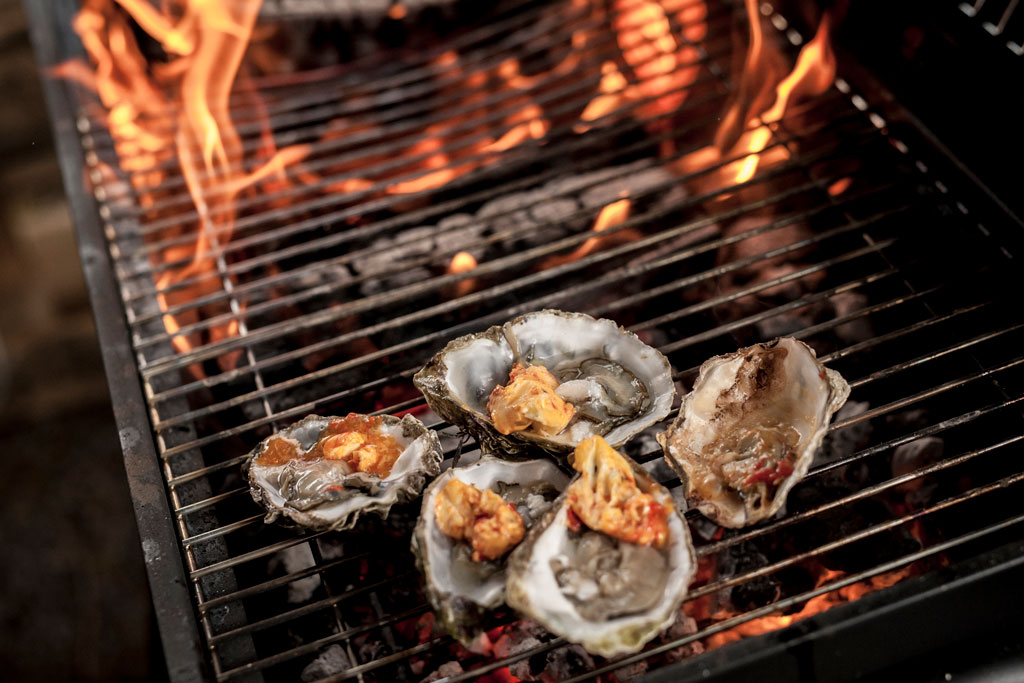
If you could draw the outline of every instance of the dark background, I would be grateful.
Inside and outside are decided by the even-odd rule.
[[[0,669],[5,680],[116,681],[157,679],[164,664],[149,650],[156,639],[142,558],[91,312],[82,275],[21,0],[0,0],[0,447],[0,557]]]

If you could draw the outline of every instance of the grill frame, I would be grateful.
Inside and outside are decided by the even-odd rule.
[[[93,198],[82,188],[80,172],[85,169],[85,160],[71,113],[76,110],[65,87],[45,77],[43,81],[69,200],[73,211],[87,283],[94,307],[126,465],[159,622],[172,680],[201,680],[208,675],[195,614],[172,511],[166,506],[168,493],[154,441],[146,436],[156,433],[136,368],[136,355],[110,259],[108,245]],[[785,651],[772,653],[772,647],[793,638],[793,631],[832,629],[836,632],[869,605],[888,606],[893,612],[909,608],[923,598],[937,593],[937,577],[930,574],[865,597],[852,604],[833,609],[795,626],[728,647],[730,653],[746,650],[749,657],[762,662],[767,657],[790,657]],[[988,553],[994,558],[1003,558],[995,570],[983,571],[984,559],[948,571],[965,591],[979,590],[986,594],[985,582],[997,576],[1008,581],[1020,571],[1019,557],[1012,551]],[[32,35],[41,64],[54,64],[59,53],[56,33],[62,28],[52,6],[25,2],[31,18]],[[715,652],[654,673],[653,680],[697,672]],[[215,565],[196,575],[197,579],[216,571]],[[878,609],[872,615],[884,616],[886,609]],[[1007,605],[1010,600],[999,600],[994,604]],[[1013,242],[1014,234],[1004,235]]]

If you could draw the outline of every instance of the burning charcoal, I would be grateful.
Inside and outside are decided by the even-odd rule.
[[[451,661],[443,664],[435,671],[423,679],[420,683],[433,683],[442,679],[464,673],[464,669],[458,661]]]
[[[315,562],[310,547],[305,542],[285,549],[268,563],[270,569],[274,570],[280,567],[286,575],[298,572],[304,569],[314,566]],[[314,593],[321,583],[318,574],[288,583],[288,603],[304,603],[310,600]]]
[[[544,668],[537,672],[534,679],[525,678],[522,680],[538,680],[547,683],[564,680],[592,670],[595,666],[593,658],[581,647],[577,645],[567,645],[546,653]]]
[[[814,461],[814,466],[819,466],[846,459],[870,441],[873,430],[870,420],[862,420],[842,429],[830,432],[826,435],[821,448]],[[838,423],[865,413],[870,407],[869,402],[848,401],[836,414],[834,421]]]
[[[484,234],[486,226],[482,223],[471,223],[472,217],[466,214],[455,214],[444,219],[438,223],[437,232],[434,238],[437,250],[442,252],[459,251],[466,251],[479,261],[483,257],[484,247],[468,248],[471,243],[478,242]]]
[[[639,459],[643,456],[648,456],[653,453],[659,453],[661,449],[652,432],[648,431],[639,434],[631,440],[621,449],[623,453],[635,460]]]
[[[872,338],[874,334],[870,320],[868,316],[863,316],[835,327],[835,334],[846,344],[854,344]],[[868,297],[862,294],[854,292],[844,292],[831,297],[830,303],[834,309],[836,317],[843,317],[868,306]]]
[[[385,643],[369,634],[356,638],[356,655],[361,662],[373,661],[389,654],[389,649]]]
[[[342,673],[350,668],[350,663],[343,647],[339,644],[333,644],[321,652],[319,656],[303,669],[300,675],[300,680],[306,683]]]
[[[891,463],[892,471],[894,477],[912,473],[942,460],[944,455],[944,441],[936,437],[925,437],[899,446],[894,452]],[[930,504],[938,484],[933,478],[919,477],[899,486],[896,490],[905,494],[906,500],[911,509],[918,509]]]
[[[581,193],[580,200],[585,207],[600,208],[620,199],[640,196],[660,184],[668,183],[673,177],[669,172],[659,167],[655,167],[636,171],[594,186]]]
[[[560,223],[567,219],[580,208],[576,200],[571,198],[563,197],[542,201],[530,209],[530,217],[539,223]]]
[[[698,629],[696,621],[691,617],[685,615],[681,609],[676,620],[660,637],[660,642],[665,643],[672,642],[697,633]],[[693,641],[687,644],[672,649],[665,653],[665,657],[673,663],[704,652],[704,645],[698,641]]]
[[[660,483],[671,481],[677,478],[676,474],[663,458],[658,457],[642,466]]]
[[[782,594],[779,580],[772,574],[752,578],[742,583],[720,591],[715,598],[721,603],[719,607],[732,612],[744,612],[776,602]],[[721,581],[744,576],[770,564],[769,558],[748,542],[728,547],[718,554],[718,563],[716,569],[716,580]]]
[[[691,531],[699,537],[706,541],[712,540],[722,529],[719,525],[702,516],[698,516],[689,521]],[[672,488],[671,492],[678,508],[683,511],[689,508],[685,501],[685,487],[681,486]]]
[[[621,668],[614,670],[615,677],[619,683],[626,683],[642,676],[649,670],[649,664],[647,660],[641,660],[627,665]]]
[[[626,165],[606,168],[581,174],[557,178],[547,183],[544,187],[545,193],[554,196],[565,196],[577,194],[581,189],[589,187],[597,183],[641,170],[648,162],[642,161]]]

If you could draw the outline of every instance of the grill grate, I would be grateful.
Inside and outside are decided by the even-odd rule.
[[[611,662],[581,658],[564,676],[577,681],[616,671],[622,679],[670,664],[695,642],[710,647],[714,637],[904,569],[899,578],[920,574],[994,546],[1024,520],[1011,500],[1024,476],[1013,460],[1023,438],[1024,319],[1011,301],[1013,255],[1001,245],[1002,234],[951,191],[949,165],[915,129],[869,103],[848,81],[770,125],[773,138],[764,153],[783,155],[744,183],[714,188],[707,178],[743,155],[698,170],[680,171],[680,164],[707,140],[734,86],[728,75],[733,3],[708,2],[707,37],[695,46],[698,74],[678,112],[645,116],[664,92],[622,106],[578,133],[579,113],[594,96],[604,63],[621,59],[610,32],[587,43],[572,71],[472,100],[471,74],[492,72],[506,60],[570,45],[573,32],[604,29],[587,7],[523,2],[433,51],[400,60],[364,59],[356,69],[323,69],[294,78],[258,81],[278,144],[312,144],[304,169],[319,180],[240,199],[234,233],[210,234],[217,269],[157,288],[156,279],[191,262],[179,249],[194,242],[197,217],[173,157],[159,163],[163,176],[151,187],[104,125],[105,111],[81,92],[78,126],[118,285],[206,656],[216,680],[294,680],[328,646],[340,644],[350,667],[323,680],[418,680],[457,658],[467,670],[446,679],[460,681],[543,659],[567,644],[551,636],[503,655],[454,654],[451,638],[431,632],[405,535],[380,526],[352,534],[306,533],[263,524],[238,468],[257,441],[307,413],[425,411],[410,377],[447,340],[541,307],[562,307],[614,318],[667,354],[684,389],[707,357],[783,333],[805,340],[852,383],[852,405],[832,425],[824,455],[793,494],[786,515],[754,528],[723,533],[689,512],[703,571],[684,608],[695,629],[670,632],[636,655]],[[458,154],[484,135],[501,136],[526,96],[552,123],[545,136],[502,153]],[[451,156],[442,170],[473,169],[441,187],[389,195],[386,188],[439,171],[415,166],[434,152],[398,157],[430,130]],[[680,487],[648,434],[630,444],[631,454],[668,487]],[[258,107],[240,93],[232,111],[248,151],[259,145]],[[589,229],[602,207],[625,196],[633,203],[629,219],[598,234]],[[163,322],[164,313],[195,318],[177,332],[203,341],[187,351],[176,350]],[[757,592],[768,581],[771,597],[727,611],[722,605],[738,587]],[[442,434],[448,465],[466,449],[454,428],[429,417]],[[481,254],[479,266],[462,274],[445,271],[460,250]],[[374,179],[364,190],[328,193],[326,188],[357,176]],[[202,291],[162,311],[156,296],[190,291]],[[798,44],[800,36],[773,14],[780,36]],[[236,321],[237,334],[213,341],[214,329]],[[664,0],[671,12],[698,4],[692,0]],[[725,571],[740,556],[764,561]],[[448,49],[459,52],[457,63],[438,62]],[[513,622],[513,614],[498,614],[494,628]],[[416,511],[397,511],[399,528]],[[485,226],[464,239],[466,224]]]

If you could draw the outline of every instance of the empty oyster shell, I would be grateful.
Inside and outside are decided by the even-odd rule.
[[[585,438],[598,434],[616,447],[669,414],[675,391],[668,359],[611,320],[594,318],[585,314],[546,310],[523,315],[501,326],[453,340],[415,376],[414,381],[435,412],[474,435],[488,451],[513,456],[526,455],[534,445],[554,454],[568,453]],[[544,366],[561,384],[557,390],[560,397],[574,405],[575,415],[567,427],[554,435],[528,429],[505,434],[496,429],[487,405],[494,389],[509,382],[510,373],[515,363]]]
[[[806,473],[836,411],[845,403],[851,389],[840,374],[821,365],[810,346],[791,338],[781,338],[708,360],[702,366],[692,391],[683,400],[679,414],[664,433],[657,435],[669,463],[684,482],[688,502],[721,526],[739,528],[773,516],[784,504],[788,492]]]
[[[515,506],[528,530],[540,518],[570,479],[550,460],[507,461],[491,456],[484,456],[472,465],[450,469],[439,476],[424,492],[421,514],[412,539],[412,547],[424,580],[427,596],[441,621],[453,636],[468,646],[479,634],[482,615],[504,603],[507,556],[496,560],[476,562],[471,559],[468,542],[455,540],[442,532],[438,526],[435,514],[435,503],[439,494],[454,478],[483,490],[490,489]]]
[[[421,492],[426,483],[438,474],[443,456],[437,435],[414,417],[407,415],[401,419],[391,416],[370,417],[351,415],[347,418],[325,417],[311,415],[264,440],[250,454],[245,464],[253,498],[267,509],[266,523],[282,515],[300,525],[316,529],[349,530],[363,514],[373,513],[386,518],[393,504],[410,501]],[[385,476],[355,470],[344,461],[317,457],[314,450],[331,421],[353,418],[364,421],[366,434],[392,438],[400,451]],[[269,458],[268,448],[294,448],[295,457]]]
[[[619,460],[616,470],[605,482],[620,478],[624,472],[631,472],[637,489],[662,507],[664,525],[660,543],[644,545],[630,542],[584,527],[571,509],[576,483],[587,480],[583,474],[577,476],[540,522],[534,526],[508,559],[507,604],[556,634],[582,646],[589,652],[608,657],[636,651],[674,621],[696,571],[696,560],[687,525],[674,506],[671,495],[644,470],[624,456],[613,452]],[[597,485],[599,496],[607,487]]]

